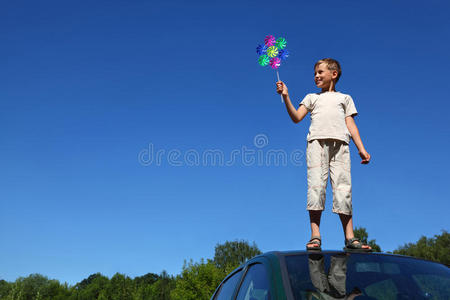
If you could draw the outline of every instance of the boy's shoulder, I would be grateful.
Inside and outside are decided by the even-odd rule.
[[[307,96],[309,95],[318,96],[326,94],[329,94],[339,96],[350,96],[350,94],[345,93],[338,91],[334,91],[336,92],[326,92],[324,93],[320,92],[308,93]]]
[[[335,91],[337,92],[329,92],[323,93],[319,92],[313,93],[308,93],[305,97],[305,98],[309,98],[312,100],[316,100],[322,96],[325,96],[323,95],[339,98],[348,98],[352,99],[352,98],[349,94],[343,93],[339,91]]]

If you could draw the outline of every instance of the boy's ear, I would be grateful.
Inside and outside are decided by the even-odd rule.
[[[335,79],[337,78],[338,74],[337,70],[333,70],[332,73],[332,78]]]

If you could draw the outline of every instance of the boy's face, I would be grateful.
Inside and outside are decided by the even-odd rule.
[[[333,81],[337,78],[338,72],[335,70],[329,70],[326,63],[322,63],[317,66],[316,65],[314,77],[315,83],[318,88],[324,89],[328,89]]]

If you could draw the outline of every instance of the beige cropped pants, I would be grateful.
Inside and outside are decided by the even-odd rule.
[[[351,175],[351,167],[349,145],[343,141],[330,139],[321,139],[309,141],[307,147],[307,180],[308,184],[307,201],[307,210],[324,210],[325,206],[326,190],[329,174],[331,178],[331,184],[333,192],[333,206],[332,210],[334,213],[352,215],[352,198]]]

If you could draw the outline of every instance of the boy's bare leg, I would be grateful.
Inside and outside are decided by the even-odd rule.
[[[353,238],[354,238],[353,224],[352,219],[352,215],[339,214],[339,215],[342,225],[344,231],[345,239],[347,240]],[[362,245],[362,248],[367,249],[371,249],[371,247],[367,245]],[[354,244],[358,243],[355,240]]]
[[[311,229],[311,237],[315,236],[319,236],[320,238],[320,223],[322,211],[320,210],[309,210],[310,221]],[[316,244],[308,243],[307,246],[310,247],[318,247],[318,245]]]

